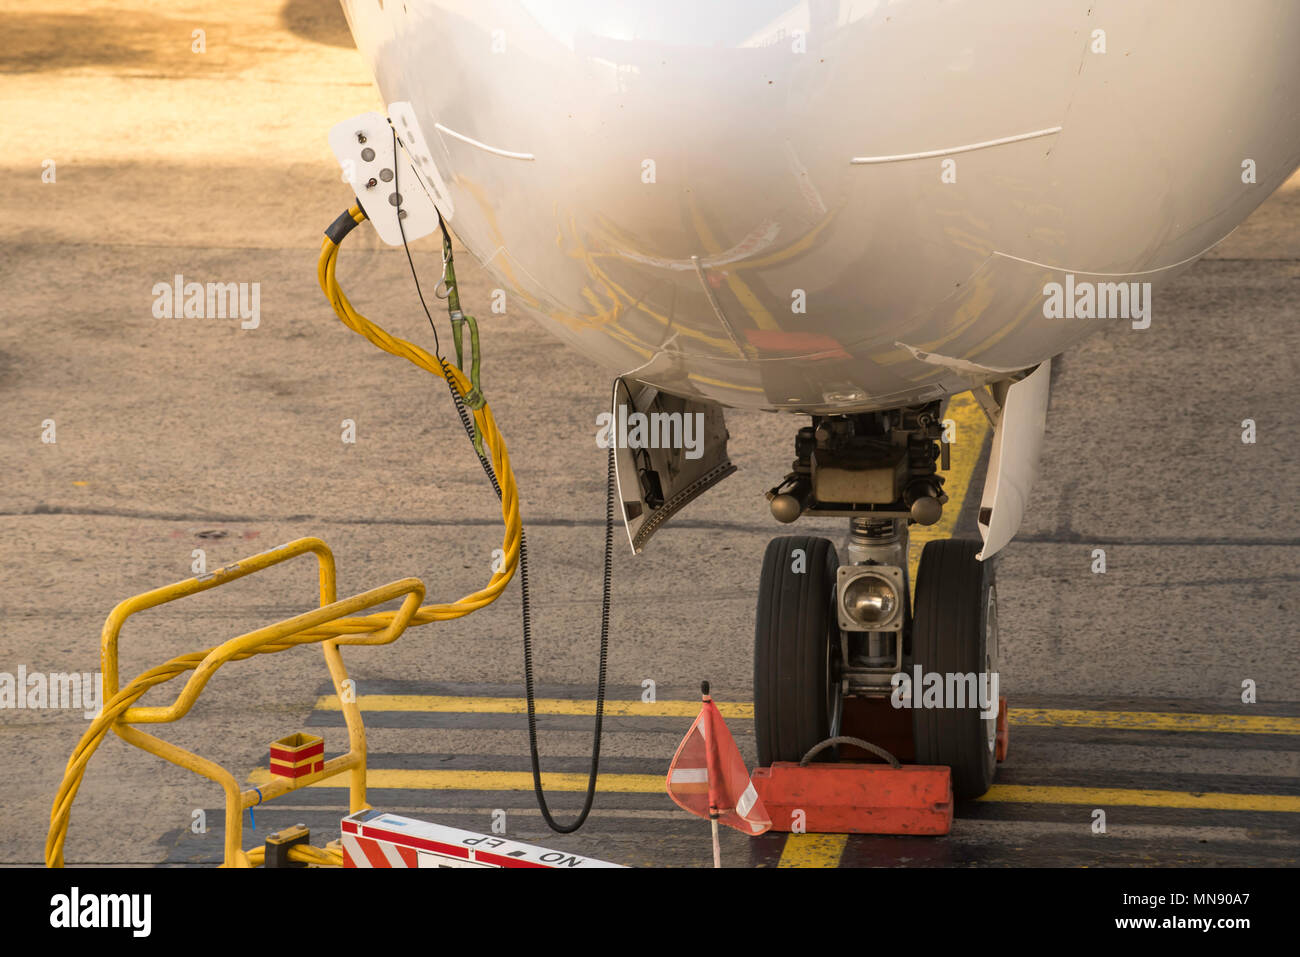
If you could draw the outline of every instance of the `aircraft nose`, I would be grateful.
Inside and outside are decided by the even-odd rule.
[[[511,231],[533,230],[537,217],[551,217],[550,232],[609,254],[676,271],[694,271],[694,258],[716,266],[755,254],[821,223],[841,193],[854,145],[851,133],[836,117],[845,88],[837,66],[809,51],[807,6],[761,0],[742,6],[673,2],[631,3],[516,4],[517,19],[495,29],[484,15],[472,43],[440,44],[437,77],[455,77],[462,96],[441,95],[433,113],[458,185],[498,211],[509,205],[511,216],[493,216],[495,233],[481,237],[493,249],[515,245]],[[501,55],[469,54],[472,47],[491,49],[495,38]],[[518,207],[527,205],[534,211],[519,218]]]

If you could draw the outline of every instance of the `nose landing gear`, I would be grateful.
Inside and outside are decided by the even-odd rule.
[[[982,546],[970,540],[929,541],[921,555],[913,605],[909,598],[907,544],[909,525],[937,523],[949,498],[943,491],[948,460],[939,401],[881,412],[818,415],[796,434],[793,470],[768,496],[776,519],[789,523],[806,514],[850,517],[851,529],[842,561],[829,539],[787,536],[770,542],[763,561],[755,636],[755,725],[760,764],[797,761],[830,736],[858,738],[922,766],[949,766],[955,798],[974,799],[990,788],[999,752],[997,667],[998,645],[996,591],[991,563],[977,560]],[[845,745],[847,758],[875,760],[858,749]],[[837,760],[839,755],[823,750],[818,760]]]
[[[760,766],[779,761],[797,762],[816,745],[841,733],[873,742],[873,722],[842,721],[845,697],[869,699],[876,715],[890,705],[892,688],[878,661],[872,669],[846,650],[878,634],[842,631],[836,586],[840,563],[834,544],[822,537],[794,536],[771,540],[764,558],[756,619],[754,673],[755,728]],[[979,797],[991,787],[997,762],[998,646],[996,590],[992,565],[975,559],[980,544],[961,540],[938,540],[926,544],[918,571],[914,610],[904,601],[905,621],[893,639],[902,645],[895,659],[910,682],[919,673],[939,676],[937,701],[925,694],[926,687],[912,687],[912,753],[917,764],[950,766],[954,796],[960,801]],[[871,714],[871,710],[854,709],[854,715]]]

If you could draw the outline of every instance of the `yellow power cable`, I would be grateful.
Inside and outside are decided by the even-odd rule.
[[[63,867],[63,849],[72,808],[89,760],[120,717],[150,689],[200,665],[212,648],[175,658],[136,677],[107,702],[82,737],[70,757],[52,807],[44,857],[48,867]],[[487,403],[472,411],[480,434],[488,448],[501,490],[504,561],[485,587],[451,603],[421,606],[411,618],[409,626],[460,618],[495,601],[517,571],[522,527],[516,483],[506,446]],[[318,266],[318,279],[321,289],[344,324],[385,351],[405,359],[443,379],[449,378],[463,399],[473,389],[468,379],[450,363],[445,363],[417,345],[392,335],[356,311],[339,286],[336,275],[339,245],[327,236],[323,241]],[[398,612],[388,611],[357,617],[342,618],[232,657],[233,661],[341,636],[379,632],[390,624]],[[359,225],[366,218],[358,203],[347,211]]]
[[[513,576],[517,565],[522,526],[515,480],[504,440],[497,427],[489,406],[485,403],[482,407],[472,410],[478,429],[490,451],[493,465],[501,488],[501,504],[505,533],[503,541],[504,562],[499,572],[494,573],[486,587],[451,604],[425,606],[417,611],[410,624],[415,625],[461,617],[495,600]],[[356,311],[339,286],[336,275],[338,244],[327,236],[323,241],[318,266],[318,281],[323,292],[344,324],[383,350],[407,360],[444,380],[449,376],[462,398],[468,397],[473,387],[461,371],[451,364],[443,362],[422,348],[408,341],[392,335]],[[380,613],[361,619],[347,619],[327,627],[342,628],[354,621],[377,622],[357,630],[365,632],[382,627],[388,621],[378,622],[381,616],[388,613]],[[359,206],[355,205],[348,211],[359,224],[365,217]]]
[[[343,852],[338,848],[318,847],[305,844],[289,847],[287,855],[290,860],[318,866],[343,867]],[[265,846],[248,850],[247,855],[251,867],[259,867],[265,865]]]

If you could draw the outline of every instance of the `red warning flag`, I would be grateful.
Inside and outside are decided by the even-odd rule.
[[[674,802],[684,809],[706,819],[713,819],[750,835],[762,834],[772,827],[765,808],[750,780],[744,761],[719,711],[707,691],[706,683],[701,712],[676,750],[667,775],[667,792]]]

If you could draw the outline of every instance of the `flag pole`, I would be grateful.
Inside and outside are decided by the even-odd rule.
[[[721,868],[720,853],[719,825],[718,827],[719,814],[715,796],[715,775],[712,767],[710,767],[709,780],[710,814],[714,867]],[[707,680],[701,682],[702,701],[706,702],[710,701],[710,685]],[[715,743],[710,735],[706,744],[710,758],[714,753]]]
[[[710,816],[711,820],[713,850],[714,868],[721,868],[718,817],[716,809],[711,808],[711,812]]]

